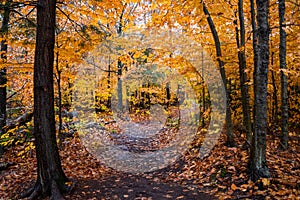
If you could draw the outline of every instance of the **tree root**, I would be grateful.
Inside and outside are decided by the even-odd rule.
[[[69,187],[66,183],[63,187],[64,188],[59,188],[58,183],[57,185],[56,181],[52,180],[51,183],[51,185],[49,187],[49,191],[43,191],[41,183],[37,182],[33,187],[21,194],[20,195],[19,197],[22,199],[24,198],[28,198],[28,200],[33,200],[39,198],[37,197],[42,197],[49,196],[50,198],[50,200],[63,200],[65,199],[63,195],[63,194],[67,193],[70,194],[74,189],[76,184],[74,183],[70,186]]]
[[[250,149],[251,145],[247,140],[246,140],[241,147],[241,150],[246,150]]]
[[[35,184],[35,185],[28,190],[21,194],[20,197],[21,198],[23,199],[24,198],[28,197],[29,200],[31,200],[35,199],[42,194],[42,189],[40,184],[38,183]]]
[[[59,187],[58,187],[56,182],[54,181],[52,181],[51,187],[51,191],[50,200],[63,200],[65,199],[61,193]]]
[[[261,178],[270,178],[271,176],[269,171],[267,167],[266,166],[261,168],[259,168],[259,169],[254,166],[253,165],[254,169],[252,167],[250,174],[251,179],[255,182]]]
[[[0,162],[0,171],[5,170],[11,166],[15,165],[17,163],[11,162]]]
[[[229,148],[233,147],[237,147],[237,146],[234,141],[226,141],[224,145]]]
[[[277,149],[281,151],[285,151],[288,150],[288,147],[284,147],[286,146],[281,142],[279,142],[279,146],[278,144]]]

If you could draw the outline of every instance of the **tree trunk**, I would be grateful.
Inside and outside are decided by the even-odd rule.
[[[257,49],[257,53],[258,53],[256,71],[254,79],[255,79],[255,100],[254,98],[255,104],[254,131],[254,137],[252,141],[250,156],[250,161],[249,165],[251,172],[251,176],[253,180],[257,180],[261,177],[271,177],[267,166],[266,157],[266,141],[267,119],[267,92],[268,76],[269,54],[269,29],[268,16],[269,2],[265,0],[256,0],[257,14],[257,23],[258,27],[257,31],[258,40]]]
[[[58,131],[59,144],[59,148],[62,149],[63,136],[62,133],[62,127],[63,123],[62,118],[62,99],[61,82],[61,75],[62,71],[59,68],[59,53],[57,50],[56,55],[56,61],[55,66],[57,74],[55,77],[56,77],[58,93],[58,100],[57,104],[58,108],[58,116],[59,120]]]
[[[252,140],[251,118],[250,114],[249,101],[248,84],[247,86],[248,80],[248,78],[246,72],[245,73],[246,67],[245,44],[245,32],[244,19],[243,4],[243,0],[239,0],[238,3],[239,22],[240,24],[240,31],[236,30],[237,34],[237,45],[239,49],[238,53],[239,65],[240,82],[240,86],[242,97],[243,120],[243,124],[246,131],[246,137],[248,145],[250,145]]]
[[[272,121],[275,125],[277,128],[278,120],[278,101],[277,94],[278,92],[275,79],[274,70],[271,71],[271,75],[273,90],[273,103],[271,104],[272,106],[272,118],[271,116]],[[272,52],[271,55],[271,66],[274,66],[274,52]]]
[[[122,113],[123,111],[123,95],[122,91],[123,93],[122,89],[123,85],[122,87],[122,78],[121,80],[122,74],[123,64],[119,59],[118,61],[118,79],[117,86],[118,90],[117,88],[118,92],[117,90],[118,94],[118,112]]]
[[[56,0],[39,0],[37,3],[37,22],[36,43],[34,65],[34,133],[36,150],[37,164],[37,170],[38,174],[36,183],[33,188],[23,195],[23,197],[28,196],[30,200],[36,198],[39,196],[50,196],[50,199],[64,199],[60,192],[67,192],[67,185],[65,184],[68,180],[62,169],[56,141],[54,104],[53,69],[54,53],[55,31],[55,18]]]
[[[107,84],[107,89],[110,94],[111,92],[111,88],[110,90],[111,86],[111,66],[109,63],[108,67],[108,71]],[[108,96],[107,105],[106,103],[107,108],[111,109],[111,95]],[[109,62],[110,64],[110,61]]]
[[[170,84],[168,81],[166,84],[166,106],[169,107],[171,102],[171,95],[170,88]]]
[[[202,49],[201,55],[202,59],[201,63],[202,61],[202,77],[203,75],[202,79],[203,77],[202,84],[202,108],[201,112],[202,122],[201,126],[204,127],[205,127],[205,121],[204,114],[206,109],[205,94],[206,91],[205,90],[204,73],[204,53]]]
[[[280,144],[281,148],[285,150],[288,149],[288,117],[289,119],[288,112],[288,87],[287,76],[283,73],[285,72],[283,71],[287,69],[286,62],[286,42],[285,21],[285,0],[279,0],[278,9],[279,9],[280,29],[280,55],[279,53],[280,61],[280,65],[281,73],[280,71],[281,83],[281,137]]]
[[[226,74],[223,61],[221,60],[222,58],[221,47],[218,35],[214,24],[210,14],[204,2],[203,4],[203,10],[207,18],[208,23],[210,27],[211,32],[212,32],[215,44],[216,51],[218,63],[219,63],[219,68],[224,86],[226,91],[226,118],[227,138],[227,142],[226,142],[228,146],[235,146],[234,137],[233,139],[232,123],[230,105],[230,97],[227,83],[228,81],[226,77]]]
[[[6,86],[7,83],[6,70],[7,55],[7,42],[5,38],[8,31],[8,26],[10,14],[10,6],[11,0],[9,0],[5,3],[4,8],[4,12],[2,18],[2,24],[0,32],[0,37],[5,39],[1,39],[1,55],[0,76],[0,137],[3,132],[4,134],[3,128],[5,127],[7,114],[6,113],[6,99],[7,95]],[[3,152],[3,148],[1,144],[0,146],[0,156],[1,158]]]
[[[255,9],[254,0],[250,0],[251,14],[251,23],[253,35],[252,42],[253,46],[254,66],[253,78],[254,86],[256,85],[256,79],[254,78],[256,75],[257,64],[258,60],[257,43],[257,34],[256,21],[255,16],[256,18]],[[256,105],[254,103],[253,108],[253,122],[255,119],[255,109]],[[255,92],[255,86],[254,88],[254,94]]]
[[[65,102],[64,105],[64,107],[68,110],[66,111],[70,111],[70,108],[72,104],[73,98],[73,87],[74,83],[72,82],[75,81],[70,78],[68,78],[68,89],[66,94],[64,95],[67,100],[66,104]],[[69,68],[69,64],[66,65],[67,71]]]

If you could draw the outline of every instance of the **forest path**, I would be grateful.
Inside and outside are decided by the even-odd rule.
[[[216,198],[201,191],[201,190],[192,180],[180,181],[177,182],[168,178],[170,174],[182,173],[186,161],[183,158],[178,160],[174,163],[162,169],[151,172],[137,174],[118,171],[104,166],[104,165],[97,161],[89,154],[87,158],[85,155],[86,162],[81,163],[81,167],[91,162],[94,162],[85,168],[80,170],[87,171],[81,178],[77,172],[76,184],[74,192],[66,197],[68,199],[86,199],[121,200],[171,200],[175,199],[196,200],[204,199],[205,200],[216,199]],[[139,149],[138,147],[145,148],[144,144],[128,143],[128,138],[121,138],[118,143],[126,143],[130,151],[130,146],[134,146]],[[82,153],[87,154],[86,150],[81,151],[76,151]],[[74,161],[76,162],[83,162],[82,161]]]
[[[171,200],[175,199],[196,200],[205,199],[203,200],[217,199],[213,197],[200,191],[200,190],[197,186],[189,185],[183,186],[175,183],[165,182],[157,175],[154,177],[150,175],[146,176],[139,175],[135,175],[123,173],[114,173],[116,174],[111,174],[99,180],[91,179],[83,180],[78,180],[76,189],[72,195],[67,196],[67,199],[100,199],[111,200],[109,199],[121,200],[125,199],[132,200]]]
[[[170,174],[182,173],[185,162],[182,158],[165,168],[151,172],[136,174],[123,172],[115,170],[106,166],[100,162],[91,154],[90,154],[82,144],[80,138],[76,137],[68,139],[64,143],[64,147],[60,152],[63,168],[71,183],[74,187],[71,193],[65,196],[67,200],[90,200],[94,199],[105,200],[166,200],[172,199],[200,200],[203,199],[208,200],[217,198],[205,193],[195,184],[193,180],[188,180],[182,181],[182,179],[174,180],[174,178],[169,178]],[[13,155],[19,150],[15,149],[5,154],[3,161],[11,160],[12,156],[15,164],[7,169],[0,172],[2,178],[0,184],[1,188],[0,193],[1,199],[19,199],[19,194],[23,192],[33,185],[36,178],[36,162],[34,150],[26,153],[23,158]]]

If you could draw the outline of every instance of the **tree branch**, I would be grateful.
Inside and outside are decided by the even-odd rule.
[[[79,36],[86,40],[88,39],[82,35],[77,28],[79,25],[80,29],[82,29],[82,25],[78,23],[74,20],[70,18],[70,16],[66,13],[59,7],[57,6],[56,8],[64,15],[65,15],[70,22],[72,22],[72,24],[75,24],[73,26],[75,30],[78,34]]]
[[[7,133],[6,132],[19,126],[25,125],[27,122],[31,121],[31,120],[33,117],[33,111],[29,111],[19,117],[15,120],[12,122],[6,125],[3,129],[3,133]]]
[[[8,100],[14,96],[20,91],[24,88],[28,81],[27,81],[20,87],[22,88],[20,88],[15,92],[6,98],[6,100]]]
[[[112,73],[116,73],[117,75],[118,71],[111,70],[107,70],[103,69],[98,65],[95,64],[94,59],[92,62],[88,60],[87,63],[90,64],[99,69],[102,71],[106,72],[110,73],[108,72]]]

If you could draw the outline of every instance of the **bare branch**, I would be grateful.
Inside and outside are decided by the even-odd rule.
[[[87,60],[87,63],[92,65],[98,69],[100,69],[102,71],[109,73],[116,73],[117,75],[118,71],[112,70],[106,70],[101,68],[101,66],[95,64],[94,59],[92,60],[94,61],[91,61]]]
[[[57,5],[57,8],[62,14],[66,16],[69,21],[73,23],[71,24],[74,24],[74,26],[73,26],[75,30],[78,34],[79,36],[86,40],[87,40],[87,38],[83,36],[77,28],[77,27],[81,27],[79,28],[82,29],[82,25],[78,23],[74,20],[70,18],[70,16],[66,13],[59,7]]]
[[[8,100],[14,96],[23,89],[28,82],[29,81],[25,81],[25,83],[16,91],[12,94],[5,99]]]

